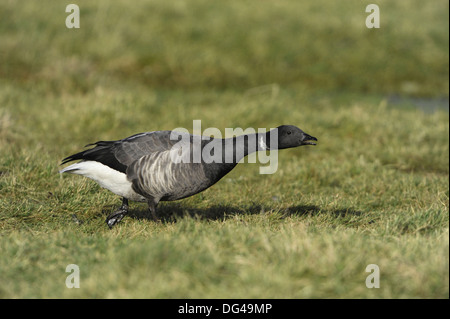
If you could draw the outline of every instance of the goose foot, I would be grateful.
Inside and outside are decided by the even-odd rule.
[[[120,222],[123,218],[128,212],[128,200],[125,198],[123,198],[122,206],[116,211],[112,213],[106,218],[106,222],[108,226],[110,229],[115,225]]]

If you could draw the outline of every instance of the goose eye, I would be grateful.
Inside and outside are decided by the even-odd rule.
[[[287,135],[290,135],[291,133],[291,131],[287,131]]]

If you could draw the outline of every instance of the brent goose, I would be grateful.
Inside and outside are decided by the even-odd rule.
[[[194,135],[172,131],[157,131],[138,134],[116,141],[101,141],[87,145],[95,147],[64,158],[61,165],[76,160],[82,160],[61,170],[60,173],[71,173],[85,176],[94,180],[101,186],[122,197],[122,205],[119,210],[112,213],[107,217],[106,222],[110,228],[122,220],[128,211],[128,200],[143,202],[147,202],[152,217],[156,220],[156,207],[160,201],[173,201],[194,195],[210,187],[233,169],[243,157],[256,151],[274,150],[290,148],[305,145],[316,145],[317,139],[305,133],[294,125],[283,125],[264,133],[246,134],[225,139]],[[202,156],[196,156],[196,148],[200,152]]]

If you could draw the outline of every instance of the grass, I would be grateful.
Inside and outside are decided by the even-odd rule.
[[[0,81],[0,298],[449,298],[449,114],[443,111],[427,113],[408,105],[399,108],[389,103],[391,93],[412,98],[448,98],[448,1],[380,1],[381,30],[365,29],[365,2],[349,0],[337,2],[297,1],[231,1],[220,3],[197,0],[190,2],[141,1],[130,7],[126,1],[77,2],[81,11],[81,29],[65,29],[65,5],[50,1],[0,4],[1,65]],[[191,130],[193,119],[202,119],[202,128],[251,127],[274,127],[283,123],[295,124],[319,139],[319,146],[280,151],[278,171],[272,175],[259,175],[259,164],[242,163],[214,187],[188,199],[159,205],[160,224],[146,218],[146,205],[132,203],[130,215],[110,231],[104,221],[107,214],[119,206],[121,199],[80,176],[60,176],[58,172],[60,160],[96,140],[118,139],[139,132],[185,127]],[[380,289],[367,289],[365,266],[376,263],[380,268]],[[67,264],[80,266],[80,289],[68,289],[65,285]]]

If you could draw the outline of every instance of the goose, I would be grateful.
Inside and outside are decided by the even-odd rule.
[[[110,229],[118,223],[127,215],[129,206],[128,201],[146,202],[152,218],[157,221],[156,210],[159,201],[172,201],[182,199],[197,194],[212,186],[233,169],[242,158],[254,152],[292,148],[304,145],[316,145],[317,138],[310,135],[293,125],[283,125],[264,133],[245,134],[224,139],[193,135],[186,132],[166,131],[156,131],[137,134],[120,140],[112,141],[99,141],[85,146],[91,148],[69,156],[63,159],[61,165],[77,160],[81,160],[64,168],[59,173],[69,173],[81,175],[96,181],[100,186],[122,197],[122,204],[120,208],[107,216],[106,222]],[[202,157],[196,156],[196,147],[198,154],[201,150]]]

